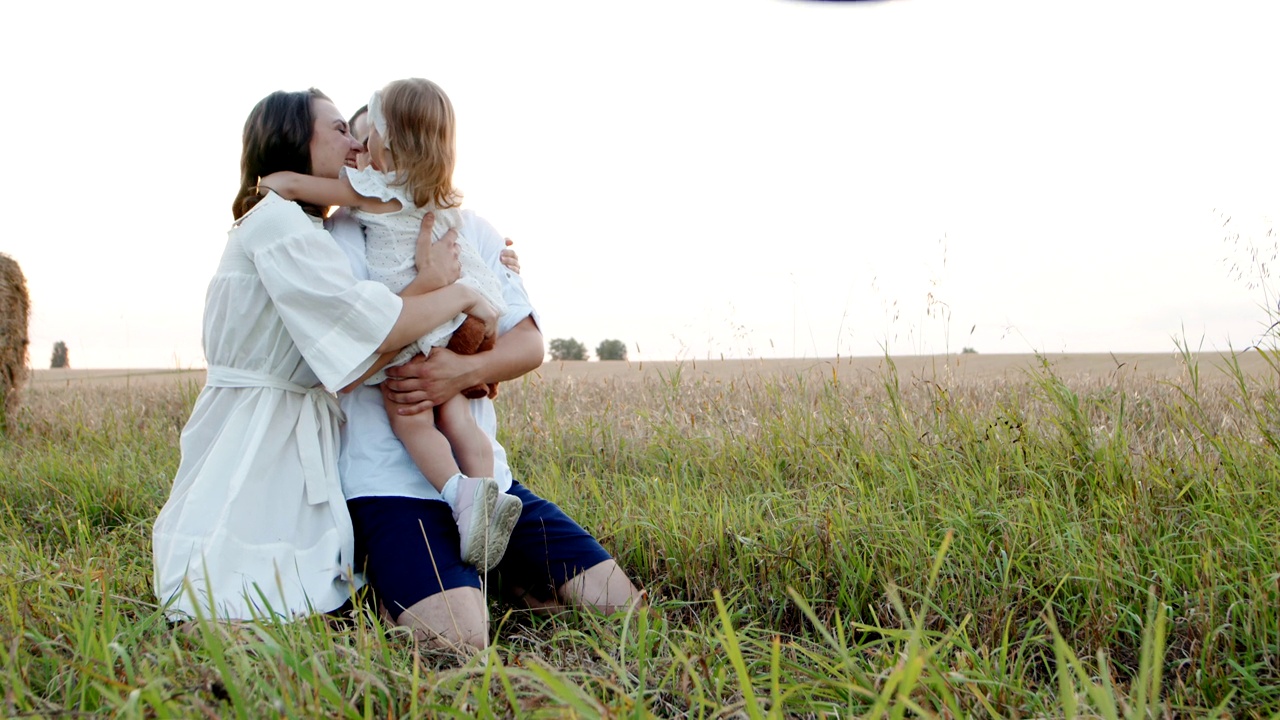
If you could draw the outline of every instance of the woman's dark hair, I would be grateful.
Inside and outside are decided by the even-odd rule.
[[[252,110],[244,125],[240,187],[233,204],[233,217],[238,219],[251,209],[261,198],[257,188],[259,178],[280,171],[290,171],[304,174],[311,174],[310,144],[314,130],[315,116],[311,107],[314,100],[329,100],[319,89],[312,88],[306,91],[296,92],[275,91],[261,100]],[[300,203],[305,211],[316,216],[322,216],[321,208]]]

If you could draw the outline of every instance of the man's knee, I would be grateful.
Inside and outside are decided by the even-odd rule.
[[[558,590],[561,598],[570,604],[593,609],[607,615],[626,609],[642,602],[643,594],[638,590],[615,560],[611,559],[601,562],[564,582]]]
[[[428,597],[416,603],[401,613],[396,620],[397,624],[411,629],[416,640],[434,648],[456,651],[468,654],[485,649],[489,641],[487,606],[479,590],[469,587],[451,589]]]

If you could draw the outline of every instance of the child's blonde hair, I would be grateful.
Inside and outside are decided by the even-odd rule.
[[[396,183],[406,187],[418,208],[432,205],[441,209],[457,207],[463,195],[453,186],[452,179],[456,154],[454,110],[448,97],[438,85],[426,79],[411,78],[392,82],[379,92],[387,127],[385,140],[395,169]]]

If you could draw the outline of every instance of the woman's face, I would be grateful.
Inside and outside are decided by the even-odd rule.
[[[361,144],[351,135],[345,119],[331,101],[315,98],[312,102],[312,110],[315,117],[315,123],[310,144],[312,174],[319,177],[337,178],[343,166],[355,168],[357,155],[362,149]]]

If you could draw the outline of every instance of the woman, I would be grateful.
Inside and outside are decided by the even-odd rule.
[[[361,145],[350,135],[346,121],[326,96],[314,89],[307,92],[274,92],[253,108],[244,129],[240,187],[233,205],[234,222],[223,257],[207,291],[203,334],[209,376],[181,437],[182,457],[170,496],[154,523],[155,591],[173,620],[202,614],[220,619],[245,619],[272,614],[286,617],[336,609],[351,597],[353,534],[337,475],[337,431],[341,413],[331,392],[359,381],[402,346],[462,311],[494,323],[497,315],[473,290],[452,283],[458,272],[451,239],[431,245],[429,224],[418,254],[419,279],[398,297],[380,284],[355,279],[342,252],[321,225],[320,210],[257,192],[258,177],[284,170],[336,178],[344,165],[353,166]]]

